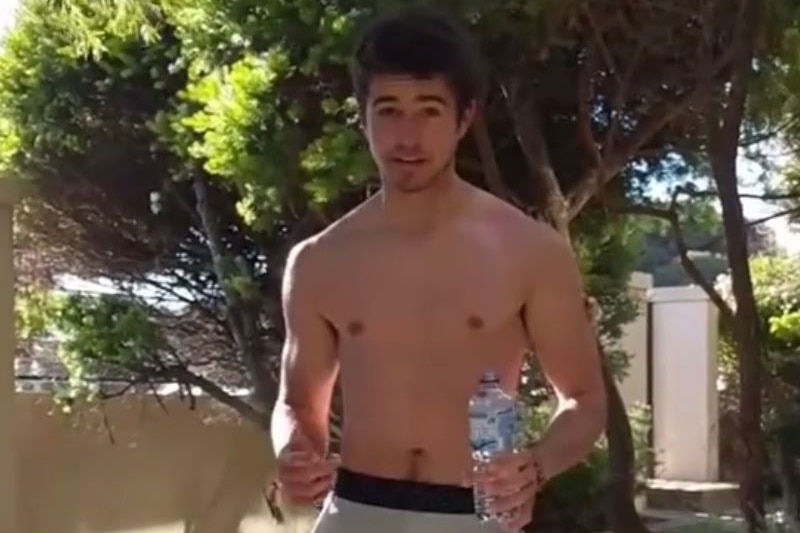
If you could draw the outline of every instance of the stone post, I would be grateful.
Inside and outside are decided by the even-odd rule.
[[[13,423],[15,394],[14,365],[15,338],[14,333],[14,287],[12,229],[13,206],[18,197],[18,189],[13,182],[0,177],[0,533],[16,533],[16,503],[15,498],[16,486]]]
[[[653,403],[654,445],[657,456],[656,477],[669,480],[701,482],[719,481],[718,437],[717,348],[718,325],[716,308],[699,286],[653,288],[651,295],[653,318]]]

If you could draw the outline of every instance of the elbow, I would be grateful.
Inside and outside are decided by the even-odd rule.
[[[581,413],[581,418],[589,429],[599,438],[606,428],[608,418],[607,397],[605,388],[601,386],[574,396],[571,402],[573,409]]]

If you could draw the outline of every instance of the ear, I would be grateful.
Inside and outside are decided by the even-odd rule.
[[[474,99],[464,110],[460,118],[458,129],[458,133],[459,139],[463,139],[463,138],[469,130],[475,118],[475,116],[478,111],[478,107],[477,103]]]

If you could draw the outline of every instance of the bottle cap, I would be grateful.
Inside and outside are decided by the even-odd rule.
[[[481,383],[499,383],[499,379],[496,373],[494,372],[489,371],[483,373],[480,380]]]

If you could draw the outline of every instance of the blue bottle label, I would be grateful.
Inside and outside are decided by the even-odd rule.
[[[495,413],[471,413],[470,418],[470,438],[472,450],[482,454],[491,454],[504,451],[510,451],[514,449],[517,430],[517,421],[516,412],[513,406]]]

